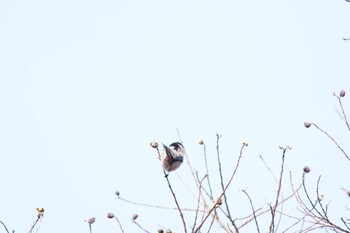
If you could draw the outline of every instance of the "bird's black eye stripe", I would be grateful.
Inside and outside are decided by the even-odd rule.
[[[173,143],[169,146],[173,146],[176,151],[181,148],[179,147],[182,146],[184,148],[182,144],[179,142],[175,142]]]

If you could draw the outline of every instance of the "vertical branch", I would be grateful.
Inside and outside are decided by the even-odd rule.
[[[238,230],[232,218],[230,211],[226,194],[226,192],[224,192],[225,187],[224,184],[222,170],[220,155],[219,145],[219,141],[222,135],[216,134],[217,138],[217,143],[216,148],[217,152],[217,156],[219,168],[220,182],[223,193],[224,200],[227,213],[226,215],[228,219],[229,219],[231,223],[235,228],[238,233]]]
[[[89,227],[90,233],[92,233],[92,225],[93,224],[89,223]]]
[[[199,184],[200,184],[198,192],[199,192],[198,195],[197,205],[196,210],[195,217],[193,225],[193,229],[195,228],[197,221],[199,210],[200,205],[201,193],[202,187],[202,183],[207,176],[206,174],[200,181]]]
[[[317,181],[316,192],[317,198],[317,202],[318,202],[320,206],[324,216],[327,221],[329,221],[327,214],[327,212],[324,208],[322,202],[321,204],[322,199],[320,198],[319,189],[319,185],[321,177],[320,175]]]
[[[285,155],[286,151],[289,147],[288,148],[284,148],[283,151],[281,167],[279,181],[278,185],[276,198],[274,206],[271,206],[271,213],[272,217],[270,226],[269,231],[271,233],[273,233],[275,229],[275,220],[276,210],[278,206],[279,198],[281,192],[282,182],[283,175],[284,169]]]
[[[259,227],[256,215],[256,212],[254,208],[252,200],[249,195],[245,190],[242,190],[243,193],[248,197],[252,210],[253,215],[255,222],[257,230],[258,233],[260,233]]]
[[[187,229],[184,217],[178,202],[175,194],[170,183],[168,176],[164,170],[163,170],[166,180],[167,180],[168,186],[171,192],[173,197],[178,210],[183,224],[184,230],[185,233],[187,233]],[[156,148],[159,156],[160,158],[160,153],[158,147]]]
[[[187,233],[187,229],[184,217],[178,202],[175,194],[170,183],[168,176],[164,170],[164,174],[168,184],[168,186],[173,196],[175,203],[177,207],[183,224],[184,230],[185,233]]]
[[[187,164],[189,168],[194,181],[196,186],[197,186],[197,190],[199,188],[199,184],[197,178],[196,180],[196,175],[194,170],[188,157],[187,153],[184,154],[186,155],[184,155],[186,159]],[[179,129],[177,128],[176,128],[179,139],[179,140],[183,145]],[[202,195],[202,199],[205,207],[207,208],[207,206],[208,206],[204,197]],[[158,148],[157,149],[159,156],[160,156]]]
[[[245,146],[249,146],[247,142],[243,142],[243,144],[240,150],[239,158],[238,158],[236,166],[232,174],[230,179],[222,192],[213,204],[212,209],[211,207],[202,221],[194,231],[193,231],[194,233],[199,232],[199,231],[208,218],[214,210],[215,209],[219,206],[222,201],[221,199],[227,190],[234,178],[240,164],[241,159],[243,155],[243,150]],[[239,229],[236,229],[236,233],[237,231]]]
[[[209,174],[209,171],[207,161],[206,150],[206,146],[207,145],[203,144],[204,156],[205,162],[206,172],[208,185],[209,189],[210,195],[211,200],[213,200],[213,194],[212,190],[211,185]]]

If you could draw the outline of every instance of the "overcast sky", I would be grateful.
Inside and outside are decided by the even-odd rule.
[[[1,182],[0,203],[0,220],[17,232],[27,232],[36,217],[36,207],[45,207],[45,215],[39,232],[46,233],[72,232],[89,232],[84,219],[95,216],[94,232],[118,232],[116,223],[106,218],[106,212],[115,212],[129,233],[140,231],[130,221],[131,214],[138,213],[140,224],[153,233],[158,227],[171,228],[177,232],[183,231],[177,212],[146,208],[123,203],[115,199],[114,191],[119,190],[123,197],[139,202],[168,206],[174,206],[155,151],[148,144],[154,139],[166,145],[179,140],[177,128],[193,166],[203,177],[203,148],[196,143],[201,138],[206,144],[210,170],[216,196],[220,193],[215,152],[217,132],[222,135],[220,147],[226,181],[235,164],[242,140],[249,140],[237,178],[228,192],[231,201],[246,204],[233,215],[239,218],[250,213],[249,203],[239,189],[247,189],[258,208],[274,201],[276,187],[273,179],[259,158],[261,154],[273,171],[278,174],[281,155],[278,145],[292,145],[293,149],[287,153],[285,184],[285,194],[290,193],[289,170],[295,175],[295,184],[299,184],[303,165],[311,166],[310,184],[314,185],[319,175],[322,175],[322,189],[327,201],[331,201],[336,218],[349,214],[345,208],[349,203],[341,188],[349,189],[349,163],[329,140],[317,130],[304,128],[303,122],[307,120],[317,123],[331,134],[349,151],[347,128],[338,113],[337,99],[331,95],[343,88],[349,93],[344,99],[344,105],[350,115],[350,43],[341,39],[350,37],[350,4],[343,0],[189,1],[112,1],[108,0],[96,1],[65,0],[59,1],[0,1],[0,178]],[[195,207],[196,199],[184,186],[183,182],[194,188],[187,166],[183,166],[170,177],[183,207]],[[192,220],[193,213],[186,212],[185,216]]]

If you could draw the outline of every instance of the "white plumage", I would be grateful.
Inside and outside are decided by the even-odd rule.
[[[174,171],[180,167],[183,161],[184,155],[185,157],[186,152],[183,145],[179,142],[175,142],[171,144],[170,143],[169,147],[163,144],[164,148],[161,155],[161,159],[162,165],[164,170],[168,172]]]

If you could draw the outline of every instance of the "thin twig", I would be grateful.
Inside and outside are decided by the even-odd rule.
[[[256,216],[255,212],[256,214],[256,212],[254,208],[252,200],[248,193],[247,194],[246,190],[242,190],[242,191],[248,198],[251,206],[254,219],[256,224],[257,232],[260,233],[258,222]]]
[[[0,222],[3,226],[7,233],[9,233],[9,232],[5,224],[1,221]]]
[[[201,194],[202,186],[202,182],[203,182],[206,177],[207,179],[207,175],[206,175],[200,180],[200,184],[198,192],[199,192],[198,195],[197,205],[196,210],[197,210],[195,214],[195,217],[193,225],[193,229],[195,228],[197,221],[199,210],[200,204]]]
[[[172,210],[178,210],[177,207],[170,207],[154,205],[149,204],[145,203],[141,203],[133,201],[123,198],[119,196],[119,197],[116,198],[124,202],[129,203],[133,205],[144,206],[144,207],[153,208],[161,209]],[[188,208],[183,208],[180,210],[185,211],[189,211],[194,212],[198,210],[194,209]]]
[[[350,230],[349,225],[348,227],[348,222],[347,224],[343,218],[341,218],[342,221],[347,229]]]
[[[263,158],[261,154],[259,154],[259,158],[261,159],[263,163],[266,168],[267,170],[268,168],[268,170],[277,184],[278,184],[278,181],[275,175],[271,169],[268,165]]]
[[[121,223],[117,217],[115,215],[114,217],[118,223],[119,227],[122,232],[123,233],[124,233],[124,231]]]
[[[261,156],[263,155],[259,155],[259,156],[267,170],[269,171],[277,185],[278,185],[279,181],[276,177],[272,170],[265,161],[263,157]],[[277,223],[276,229],[278,229],[280,223],[282,218],[282,215],[280,215]],[[282,199],[284,199],[284,195],[282,189],[281,191],[281,195]],[[285,206],[281,205],[281,212],[283,212],[283,207]]]
[[[302,182],[304,190],[304,191],[308,200],[312,207],[311,209],[307,208],[310,213],[312,213],[313,209],[314,210],[317,212],[318,216],[324,217],[323,216],[321,212],[319,212],[319,211],[316,207],[316,203],[317,203],[316,201],[315,205],[311,199],[306,187],[305,178],[305,174],[304,172],[302,178]],[[315,214],[314,216],[316,216]]]
[[[321,202],[319,191],[319,185],[321,177],[320,175],[317,181],[316,192],[317,200],[322,210],[324,218],[328,221],[329,221],[327,214],[327,212],[324,208],[322,203]]]
[[[349,123],[347,119],[347,117],[345,113],[343,105],[341,99],[341,97],[336,95],[337,98],[339,102],[342,112],[345,122],[349,131],[350,131],[350,127]]]
[[[208,226],[208,231],[207,232],[209,233],[212,227],[215,220],[216,214],[217,214],[215,210],[214,215],[211,222],[210,223],[209,228]]]
[[[199,185],[196,178],[195,174],[194,169],[193,169],[189,159],[187,153],[185,153],[185,157],[189,168],[191,172],[193,178],[197,187],[198,189],[199,187]],[[217,216],[213,215],[215,218],[215,219],[226,232],[230,232],[226,225],[220,220]],[[204,197],[202,197],[203,202],[204,204],[204,208],[207,209],[208,209],[208,206],[206,202]],[[177,130],[179,138],[179,140],[182,144],[182,141],[180,137],[180,133],[179,132],[177,128]],[[160,152],[158,148],[156,148],[158,155],[159,158],[160,156]]]
[[[212,201],[213,199],[213,194],[211,186],[211,184],[209,175],[209,171],[207,161],[206,150],[206,146],[203,142],[203,150],[205,162],[206,171],[207,177],[208,186],[210,193],[210,197]]]
[[[271,210],[271,213],[272,217],[270,226],[269,231],[271,233],[273,233],[275,229],[275,225],[274,221],[277,207],[278,206],[279,198],[281,191],[283,175],[284,170],[285,156],[286,150],[289,148],[284,148],[283,151],[281,167],[279,180],[277,192],[275,203]]]
[[[151,233],[145,229],[137,222],[133,219],[132,218],[132,222],[135,224],[141,229],[145,232],[147,233]]]
[[[219,141],[222,135],[216,134],[217,140],[216,149],[217,153],[217,157],[219,168],[220,182],[223,194],[224,200],[225,205],[227,213],[226,216],[230,221],[234,228],[235,228],[236,232],[238,232],[238,229],[232,218],[229,207],[227,197],[226,192],[224,192],[225,187],[224,185],[222,169],[220,155],[219,145]]]
[[[313,125],[319,130],[323,133],[330,139],[334,142],[334,144],[338,147],[348,160],[350,160],[350,158],[346,153],[335,140],[333,137],[332,137],[325,131],[319,127],[314,123],[310,123]]]
[[[226,186],[223,191],[216,200],[213,205],[209,210],[207,214],[204,218],[203,220],[193,232],[195,233],[198,232],[206,221],[208,217],[209,217],[213,210],[217,208],[218,204],[233,180],[239,166],[240,162],[241,159],[243,154],[243,150],[246,145],[244,144],[243,144],[240,150],[239,158],[238,158],[236,166],[232,174],[230,179],[226,185]]]
[[[89,226],[90,233],[92,233],[92,225],[93,224],[89,223],[88,222]]]
[[[31,228],[28,233],[31,233],[35,226],[39,220],[40,219],[40,215],[39,214],[36,220],[33,224]]]

